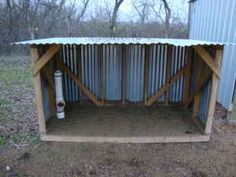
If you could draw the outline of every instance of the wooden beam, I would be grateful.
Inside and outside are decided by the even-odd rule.
[[[145,45],[144,58],[144,104],[147,100],[148,96],[148,69],[149,53],[149,46],[147,45]]]
[[[60,46],[58,45],[53,45],[44,53],[46,54],[42,54],[44,55],[35,63],[33,73],[34,76],[37,75],[40,70],[50,61],[57,52],[59,50]]]
[[[177,79],[185,72],[186,72],[186,66],[185,66],[180,70],[171,78],[170,82],[161,87],[157,92],[144,103],[144,105],[148,106],[152,105],[155,101],[157,99],[167,91],[165,90],[168,90],[174,82],[176,82]]]
[[[42,91],[41,82],[41,76],[39,72],[33,79],[34,81],[35,91],[36,101],[36,105],[37,109],[38,117],[39,130],[40,134],[46,134],[46,128],[44,112],[43,101]],[[38,61],[39,59],[39,55],[37,46],[31,46],[31,55],[33,59],[34,63]]]
[[[73,74],[67,66],[59,59],[57,60],[59,68],[65,72],[80,88],[85,95],[93,102],[98,106],[103,106],[102,102],[100,102],[92,92],[88,89],[84,85],[81,81],[80,78]]]
[[[201,58],[209,67],[215,74],[219,79],[220,76],[220,69],[218,63],[215,61],[214,60],[204,48],[200,46],[196,46],[198,47],[194,47],[195,50]]]
[[[188,99],[190,91],[191,79],[191,72],[192,62],[193,52],[192,48],[187,48],[187,61],[186,63],[187,67],[186,71],[184,75],[184,90],[183,101],[184,105],[186,105],[187,97]]]
[[[170,81],[171,68],[172,54],[172,47],[173,46],[169,45],[167,47],[167,56],[166,71],[166,83],[167,85]],[[165,95],[165,105],[168,105],[169,99],[169,95],[168,90],[166,90]]]
[[[42,135],[40,136],[43,141],[49,141],[68,142],[85,142],[102,143],[106,142],[115,143],[171,143],[176,143],[185,142],[183,143],[190,142],[208,142],[210,139],[210,135],[194,134],[179,135],[173,136],[175,135],[163,136],[147,136],[143,137],[139,136],[124,137],[119,137],[99,136],[84,136],[66,135],[62,135],[51,134],[47,135]]]
[[[211,89],[209,105],[208,111],[206,124],[205,129],[205,133],[207,134],[211,133],[212,126],[213,122],[215,108],[217,95],[218,85],[219,79],[215,73],[213,73],[212,76],[211,85]],[[221,66],[222,56],[223,54],[223,50],[216,50],[215,59],[216,64],[219,66]]]
[[[205,66],[202,60],[199,60],[198,63],[197,68],[198,66],[198,68],[195,80],[196,87],[199,87],[200,84],[202,84],[202,78],[204,78],[204,66]],[[201,90],[199,90],[194,97],[193,111],[192,116],[193,118],[198,117],[199,117],[200,101],[201,94]]]

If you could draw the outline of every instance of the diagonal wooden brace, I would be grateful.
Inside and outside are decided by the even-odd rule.
[[[219,79],[220,75],[220,68],[218,64],[217,65],[216,61],[214,61],[213,57],[211,57],[207,51],[202,47],[200,46],[196,46],[198,47],[194,47],[195,50],[201,58],[209,67],[216,75]]]
[[[60,69],[64,71],[80,88],[83,93],[98,106],[103,106],[102,102],[100,102],[92,92],[88,89],[87,88],[82,82],[79,77],[78,78],[75,74],[74,75],[71,71],[61,60],[57,60],[58,65]]]
[[[176,82],[179,77],[186,72],[187,67],[185,66],[180,70],[171,78],[170,82],[161,87],[157,92],[144,103],[144,105],[148,106],[152,105],[155,101],[157,99],[161,96],[170,88],[172,84]]]
[[[36,76],[40,71],[53,57],[57,52],[59,50],[60,46],[58,45],[52,45],[42,56],[40,59],[38,59],[34,66],[33,71],[33,75]]]

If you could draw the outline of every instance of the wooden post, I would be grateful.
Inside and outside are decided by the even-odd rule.
[[[195,85],[196,89],[195,87],[196,91],[197,89],[201,83],[202,82],[202,78],[204,78],[204,65],[203,61],[199,59],[198,62],[197,68],[198,67],[196,78],[196,82],[195,80],[196,86]],[[192,117],[195,118],[197,117],[198,119],[199,115],[200,101],[201,95],[201,91],[200,91],[194,96],[193,109]]]
[[[191,81],[190,83],[191,79],[191,68],[192,62],[193,52],[192,48],[188,47],[190,48],[187,48],[187,64],[186,62],[187,67],[186,72],[184,74],[184,89],[183,102],[185,106],[186,104],[187,98],[189,97],[190,87]]]
[[[167,85],[170,81],[171,68],[172,54],[172,46],[168,45],[167,48],[167,56],[166,71],[166,83]],[[168,105],[169,99],[169,94],[168,90],[166,90],[165,95],[165,105]]]
[[[146,103],[148,96],[148,69],[149,53],[149,46],[147,45],[145,45],[144,60],[144,103]]]
[[[36,105],[37,109],[38,117],[39,130],[40,134],[46,134],[46,128],[44,112],[43,104],[43,100],[41,84],[41,77],[40,72],[36,72],[38,73],[35,75],[33,80],[34,80],[35,91],[36,101]],[[34,63],[36,63],[39,59],[40,58],[39,55],[37,46],[33,46],[35,45],[31,46],[31,55],[33,59]]]
[[[126,46],[124,45],[122,45],[122,102],[123,106],[125,104],[126,94]]]
[[[205,129],[205,133],[207,134],[211,133],[212,126],[213,122],[215,108],[217,95],[218,85],[219,79],[216,73],[214,71],[212,74],[211,87],[211,89],[209,105],[208,111],[206,124]],[[222,49],[217,49],[216,51],[215,58],[215,62],[217,65],[220,71],[222,57],[223,51]]]

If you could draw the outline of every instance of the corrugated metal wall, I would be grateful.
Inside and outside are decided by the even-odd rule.
[[[124,64],[122,64],[122,45],[82,45],[78,46],[70,45],[65,45],[61,47],[60,53],[60,57],[63,61],[72,71],[76,75],[81,77],[84,84],[97,98],[101,98],[101,77],[103,78],[104,90],[105,94],[104,99],[108,101],[122,101],[122,89],[123,85],[122,76],[122,69],[125,73],[125,99],[130,102],[139,103],[144,101],[144,94],[145,46],[143,45],[125,45],[125,53]],[[148,48],[149,52],[148,63],[148,89],[147,93],[149,98],[150,97],[155,94],[166,82],[167,45],[150,45]],[[172,47],[171,72],[171,76],[175,76],[176,72],[182,68],[186,62],[186,48],[182,47]],[[87,99],[86,97],[81,95],[80,91],[76,84],[66,75],[64,75],[64,84],[65,100],[68,102],[78,101],[82,98]],[[182,101],[184,80],[182,75],[170,89],[169,94],[169,102],[178,102]],[[162,102],[164,101],[164,95],[157,101]],[[102,67],[104,71],[100,71]]]
[[[190,4],[190,13],[189,11],[190,19],[189,38],[194,39],[214,41],[230,43],[236,43],[236,19],[235,21],[236,15],[236,1],[226,0],[197,0]],[[230,110],[231,108],[231,103],[235,81],[236,73],[236,46],[231,45],[224,47],[224,52],[222,66],[221,76],[218,94],[218,101],[225,107]]]

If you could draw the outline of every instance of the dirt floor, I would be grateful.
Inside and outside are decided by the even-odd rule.
[[[216,112],[211,141],[208,143],[180,143],[158,144],[126,144],[104,143],[66,143],[40,142],[37,133],[38,128],[36,118],[33,89],[32,84],[30,62],[28,57],[16,57],[0,57],[0,142],[0,177],[19,177],[26,176],[31,177],[42,176],[61,177],[68,176],[72,177],[81,176],[99,176],[142,177],[146,176],[165,177],[236,177],[236,126],[228,123],[225,118],[224,110],[218,105]]]
[[[159,137],[174,136],[184,136],[188,134],[192,136],[195,135],[201,135],[201,132],[197,128],[191,119],[191,114],[187,111],[181,106],[173,106],[169,107],[165,106],[158,106],[154,105],[149,107],[135,106],[119,106],[97,107],[93,105],[87,106],[71,106],[67,105],[66,118],[62,120],[58,120],[57,118],[50,118],[47,128],[48,134],[57,135],[65,135],[78,136],[95,137],[93,136],[102,137],[144,137],[142,136],[151,137],[155,137],[158,135]]]

